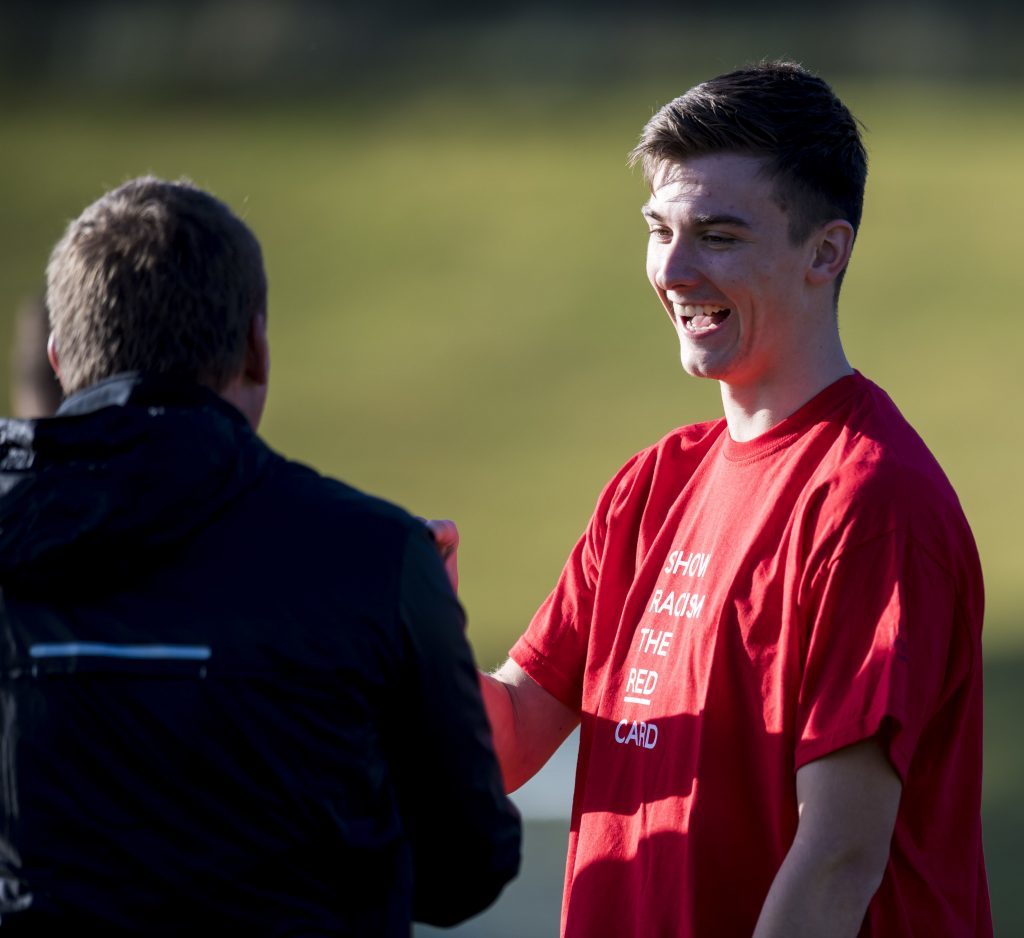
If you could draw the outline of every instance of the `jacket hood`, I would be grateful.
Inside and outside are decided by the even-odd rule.
[[[31,421],[0,420],[0,585],[31,591],[81,584],[102,588],[105,582],[123,583],[125,577],[146,569],[158,554],[182,543],[258,480],[274,457],[238,411],[213,392],[197,385],[129,375],[113,377],[68,399],[54,418]]]

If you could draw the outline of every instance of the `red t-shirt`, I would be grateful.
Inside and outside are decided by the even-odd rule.
[[[581,732],[561,928],[569,937],[749,936],[796,829],[795,770],[843,746],[878,735],[904,785],[885,878],[870,905],[862,935],[980,936],[992,934],[980,825],[982,718],[981,652],[982,578],[975,544],[954,492],[935,460],[883,391],[858,374],[839,380],[769,432],[745,444],[730,439],[724,420],[682,428],[631,459],[609,484],[554,589],[510,654],[544,689],[581,713]]]

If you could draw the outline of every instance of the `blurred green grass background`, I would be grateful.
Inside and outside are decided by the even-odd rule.
[[[301,107],[40,105],[7,107],[0,137],[0,328],[22,297],[39,288],[49,248],[70,218],[106,188],[142,172],[189,177],[221,196],[245,217],[263,241],[270,280],[273,387],[263,433],[280,450],[429,516],[453,516],[463,527],[463,588],[481,661],[497,663],[551,585],[602,484],[629,454],[682,423],[719,414],[717,388],[681,374],[674,336],[644,278],[643,185],[624,165],[626,152],[650,111],[679,89],[619,86],[612,92],[421,94],[367,104],[339,98]],[[864,224],[840,305],[844,339],[853,364],[888,390],[932,447],[960,493],[981,549],[988,582],[990,647],[1024,646],[1024,545],[1013,522],[1024,518],[1024,491],[1018,483],[1024,391],[1020,217],[1024,217],[1024,121],[1006,120],[1023,102],[1019,92],[997,89],[886,84],[838,84],[867,129],[871,168]]]
[[[718,389],[682,375],[674,336],[644,278],[643,185],[624,157],[650,112],[702,75],[674,82],[618,82],[611,86],[507,84],[477,90],[438,86],[374,96],[324,95],[252,105],[240,100],[151,102],[36,95],[6,100],[0,136],[0,336],[7,336],[17,302],[40,288],[47,254],[66,222],[103,191],[133,175],[188,176],[224,199],[249,222],[263,242],[271,286],[272,393],[263,433],[282,452],[425,515],[456,518],[462,531],[461,575],[471,639],[482,666],[498,664],[552,585],[604,482],[630,454],[682,423],[719,415]],[[1024,933],[1024,899],[1018,895],[1024,766],[1016,720],[1024,699],[1024,588],[1022,418],[1024,151],[1021,90],[1012,85],[829,78],[866,126],[871,165],[864,225],[841,301],[840,320],[854,366],[885,387],[931,446],[959,492],[980,546],[988,588],[986,653],[990,661],[985,821],[998,934]]]

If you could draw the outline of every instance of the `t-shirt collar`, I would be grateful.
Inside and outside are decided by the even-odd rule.
[[[813,426],[825,419],[843,403],[863,389],[867,381],[858,370],[840,378],[826,387],[794,412],[764,433],[749,441],[739,442],[732,439],[727,432],[723,434],[723,456],[730,461],[741,462],[760,458],[788,446]]]

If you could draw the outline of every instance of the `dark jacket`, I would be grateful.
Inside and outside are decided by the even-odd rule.
[[[3,828],[0,832],[0,927],[13,933],[186,934],[191,930],[253,935],[409,935],[410,919],[453,924],[485,908],[518,869],[520,824],[502,789],[461,612],[425,527],[401,510],[280,457],[259,440],[236,409],[205,389],[120,375],[71,398],[51,421],[0,421],[0,695]]]

